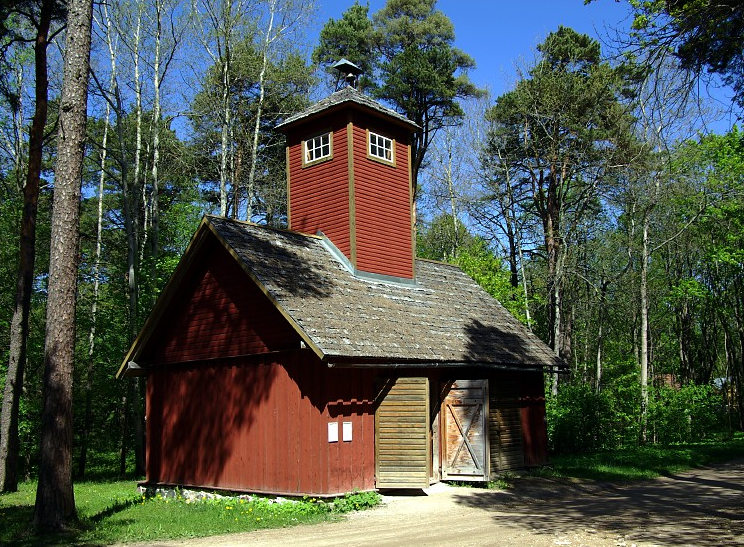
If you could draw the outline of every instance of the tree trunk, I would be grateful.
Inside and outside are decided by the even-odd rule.
[[[227,217],[228,194],[227,185],[228,163],[228,142],[229,130],[231,123],[231,110],[229,100],[229,58],[223,59],[222,74],[222,110],[221,144],[220,157],[220,216]]]
[[[35,258],[36,228],[44,131],[47,119],[48,103],[47,49],[49,29],[52,17],[52,0],[42,0],[34,50],[35,60],[35,111],[29,135],[29,156],[26,183],[23,189],[23,211],[20,235],[20,260],[17,280],[13,315],[11,320],[9,360],[0,418],[0,492],[17,491],[19,447],[18,430],[20,396],[23,390],[23,379],[25,366]]]
[[[162,17],[162,4],[159,0],[155,2],[156,18],[155,54],[153,69],[153,89],[154,95],[152,120],[153,118],[153,148],[152,183],[151,242],[152,262],[151,273],[153,286],[152,297],[153,305],[156,299],[157,279],[157,264],[159,252],[159,173],[161,110],[161,86],[162,82],[160,65],[161,61]]]
[[[258,145],[263,104],[265,97],[265,79],[268,66],[268,55],[271,42],[275,15],[277,6],[276,0],[270,0],[269,5],[270,16],[265,38],[262,53],[262,62],[261,69],[259,73],[259,93],[251,153],[251,162],[249,172],[247,193],[246,200],[246,220],[251,221],[253,214],[253,209],[252,204],[254,191],[256,166],[258,149]]]
[[[82,172],[86,129],[87,95],[91,39],[92,0],[70,0],[68,7],[67,32],[64,59],[63,81],[60,99],[59,129],[52,222],[44,368],[44,397],[42,413],[39,476],[33,520],[36,528],[41,531],[64,529],[77,518],[72,483],[72,444],[73,440],[72,391],[75,344],[75,311],[78,269],[79,219]]]
[[[120,448],[120,462],[119,475],[123,477],[126,473],[126,464],[128,452],[129,416],[129,399],[128,394],[131,389],[130,385],[125,387],[125,391],[120,404],[121,412]]]
[[[112,23],[104,4],[103,8],[106,15],[107,37],[111,66],[111,89],[107,91],[101,90],[110,97],[109,103],[113,110],[116,122],[115,127],[119,152],[117,160],[120,169],[122,204],[127,245],[127,273],[126,278],[128,303],[127,312],[129,339],[131,343],[136,338],[137,332],[138,293],[137,276],[138,225],[137,188],[140,170],[141,144],[141,87],[139,82],[138,56],[140,37],[141,11],[139,11],[134,43],[135,65],[136,132],[135,169],[133,184],[129,181],[130,166],[127,151],[127,144],[124,125],[126,116],[117,79],[117,56],[111,36]],[[127,440],[129,420],[123,420],[121,438]],[[145,464],[140,460],[140,464],[143,470]],[[123,446],[120,448],[125,452],[127,447]],[[128,413],[128,406],[123,410]]]
[[[142,110],[142,85],[139,62],[140,58],[141,29],[142,23],[142,13],[144,9],[144,2],[137,2],[137,20],[133,43],[133,52],[134,78],[133,85],[135,93],[135,143],[133,175],[131,194],[133,202],[136,204],[136,198],[139,194],[139,190],[142,176]],[[135,205],[131,211],[131,221],[135,231],[139,226],[139,208]],[[143,198],[144,210],[146,215],[146,202]],[[144,189],[146,185],[142,182],[141,187]],[[122,159],[124,157],[123,148],[122,149]],[[139,239],[135,236],[135,242]]]
[[[609,285],[609,283],[605,280],[601,280],[600,288],[598,318],[597,348],[596,359],[595,382],[595,393],[601,393],[601,386],[603,371],[603,357],[602,352],[604,340],[604,329],[605,311],[606,295]]]
[[[530,314],[528,286],[526,273],[524,265],[524,259],[523,257],[521,241],[517,240],[517,246],[520,268],[522,276],[522,286],[524,298],[525,316],[527,324],[527,327],[531,332],[532,328],[532,323]]]
[[[647,440],[647,418],[649,397],[648,394],[648,378],[649,358],[648,335],[648,283],[649,241],[650,210],[644,215],[642,233],[642,249],[640,279],[640,313],[641,317],[640,332],[640,375],[641,397],[641,440],[645,443]]]

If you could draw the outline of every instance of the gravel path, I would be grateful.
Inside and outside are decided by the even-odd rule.
[[[339,522],[179,541],[172,540],[153,544],[157,547],[232,547],[255,546],[269,547],[396,546],[499,546],[504,547],[603,546],[699,546],[744,545],[744,459],[650,481],[624,486],[534,478],[519,479],[514,488],[506,492],[435,485],[424,492],[396,492],[385,495],[383,507],[354,514]]]

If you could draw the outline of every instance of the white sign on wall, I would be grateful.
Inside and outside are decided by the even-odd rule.
[[[328,443],[338,442],[339,438],[338,433],[338,422],[328,422]]]
[[[343,422],[342,427],[342,437],[343,441],[347,442],[352,441],[352,422]]]

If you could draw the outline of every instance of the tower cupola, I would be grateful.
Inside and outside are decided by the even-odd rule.
[[[308,233],[322,232],[345,257],[355,272],[406,280],[414,279],[415,240],[413,223],[410,154],[411,135],[420,127],[398,113],[378,103],[353,87],[361,71],[354,64],[343,59],[334,65],[347,83],[341,89],[281,123],[278,128],[285,133],[287,140],[288,220],[290,229]]]

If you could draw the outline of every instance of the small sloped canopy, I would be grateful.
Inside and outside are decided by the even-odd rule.
[[[531,370],[562,370],[567,365],[494,299],[456,266],[424,260],[416,260],[416,282],[412,284],[393,283],[355,276],[334,256],[320,237],[283,230],[274,230],[249,223],[216,217],[205,217],[194,237],[195,242],[223,245],[246,273],[246,282],[255,282],[319,358],[332,366],[490,366]],[[137,362],[140,352],[174,290],[170,285],[179,283],[194,246],[193,242],[117,374],[122,375],[129,361]],[[209,233],[216,237],[204,237]]]

